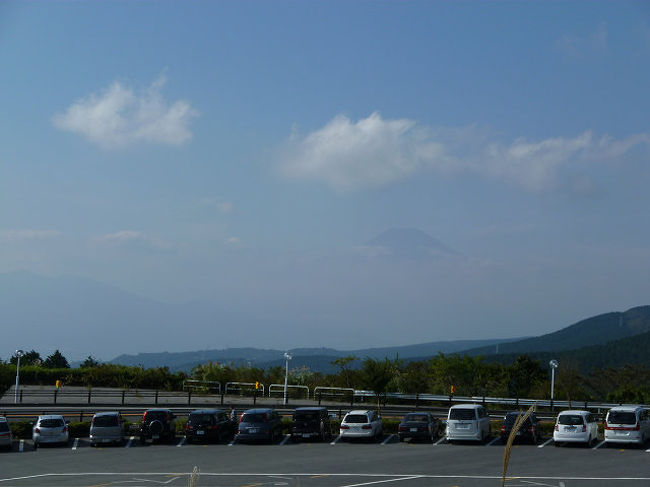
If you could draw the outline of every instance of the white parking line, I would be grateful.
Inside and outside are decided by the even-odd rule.
[[[605,444],[605,440],[602,441],[592,448],[594,450],[598,449],[599,448],[603,445]]]
[[[540,445],[538,445],[538,448],[542,448],[549,444],[549,443],[553,442],[553,438],[550,439]]]
[[[500,437],[498,436],[496,437],[488,443],[487,444],[486,446],[490,446],[496,442],[496,441],[500,440]]]
[[[132,443],[135,438],[134,436],[131,436],[125,446],[125,448],[130,448],[132,444]]]
[[[185,443],[186,441],[186,437],[182,437],[178,444],[175,446],[180,447],[182,447]]]
[[[385,445],[396,435],[393,434],[391,434],[380,444]]]
[[[280,444],[281,445],[285,445],[291,437],[291,435],[290,434],[286,434],[284,438]]]
[[[446,437],[444,436],[442,436],[438,441],[433,444],[435,446],[440,444],[446,440]]]
[[[650,448],[645,451],[649,453],[650,453]],[[22,441],[22,440],[21,439],[21,441]]]
[[[338,442],[340,441],[341,437],[341,435],[338,435],[330,444],[330,445],[334,445]]]
[[[420,478],[420,476],[415,476],[403,477],[399,478],[395,478],[384,480],[383,480],[368,482],[354,484],[350,484],[340,487],[358,487],[368,485],[383,483],[400,481]]]
[[[234,446],[232,445],[236,444],[236,438],[232,438],[234,439],[229,443],[228,444],[229,447]]]
[[[23,452],[24,450],[24,441],[26,440],[22,439],[21,439],[19,443],[19,452]]]
[[[75,438],[73,443],[72,450],[73,451],[75,451],[77,449],[79,441],[79,438]]]

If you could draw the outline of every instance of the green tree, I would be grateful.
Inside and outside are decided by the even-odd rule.
[[[527,397],[534,386],[539,382],[544,380],[546,376],[546,372],[541,366],[539,362],[532,359],[526,354],[517,357],[514,363],[507,368],[508,382],[508,393],[516,398]]]
[[[380,408],[381,401],[385,396],[389,385],[396,376],[400,365],[398,359],[390,360],[386,358],[383,360],[376,360],[368,357],[362,362],[361,375],[363,379],[364,386],[373,391],[377,400],[377,407]]]
[[[50,355],[44,360],[42,364],[44,368],[56,369],[65,368],[70,368],[69,364],[67,360],[61,353],[57,348],[54,353]]]
[[[29,351],[31,352],[26,352],[22,355],[21,360],[21,367],[31,365],[37,366],[41,365],[42,361],[40,354],[34,350]],[[18,357],[14,354],[10,360],[10,364],[17,365]]]
[[[358,357],[351,355],[350,356],[340,357],[330,362],[333,365],[337,366],[340,370],[339,374],[344,378],[345,387],[349,388],[353,387],[351,380],[351,376],[350,371],[348,367],[351,363],[358,360]]]
[[[95,359],[89,355],[80,366],[82,368],[88,368],[97,367],[101,364]]]

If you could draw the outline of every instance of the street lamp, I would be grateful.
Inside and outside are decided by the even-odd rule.
[[[551,392],[550,396],[551,404],[551,410],[553,411],[554,388],[555,372],[555,371],[559,365],[559,362],[554,359],[549,362],[549,366],[551,369]]]
[[[287,406],[287,400],[288,378],[288,372],[289,362],[292,358],[292,356],[287,352],[285,352],[284,355],[286,361],[285,370],[285,374],[284,393],[284,397],[283,404]]]
[[[17,358],[16,377],[15,388],[15,393],[14,402],[17,403],[18,401],[19,378],[20,360],[24,353],[22,350],[17,350],[16,349],[15,354]]]

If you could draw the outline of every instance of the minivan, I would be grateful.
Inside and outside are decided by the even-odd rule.
[[[605,425],[605,437],[606,445],[612,444],[631,443],[642,445],[650,438],[650,416],[647,410],[639,406],[618,406],[613,408],[607,413]]]
[[[280,415],[273,408],[259,408],[246,410],[241,416],[236,437],[236,440],[241,442],[250,441],[266,441],[273,444],[282,434],[282,424]]]
[[[446,429],[446,439],[450,442],[460,440],[479,441],[483,441],[490,436],[490,419],[484,407],[480,405],[472,404],[453,405],[449,410]]]
[[[91,447],[100,444],[111,444],[109,443],[122,444],[125,442],[124,429],[124,422],[119,412],[98,412],[93,417],[91,421],[89,438]]]
[[[598,427],[596,419],[594,415],[588,411],[580,410],[567,410],[559,413],[556,422],[553,435],[554,445],[558,446],[563,443],[583,443],[588,446],[594,441],[598,440]]]

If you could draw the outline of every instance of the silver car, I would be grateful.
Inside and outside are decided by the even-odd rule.
[[[124,429],[124,422],[119,412],[99,412],[94,415],[91,422],[90,431],[90,442],[91,446],[95,446],[99,444],[110,444],[108,443],[122,444],[125,442]]]
[[[69,440],[69,436],[68,425],[62,415],[43,415],[38,417],[38,419],[33,429],[33,435],[34,447],[36,448],[41,444],[67,444]]]
[[[7,420],[5,417],[0,416],[0,446],[11,450],[13,440],[12,433]]]

